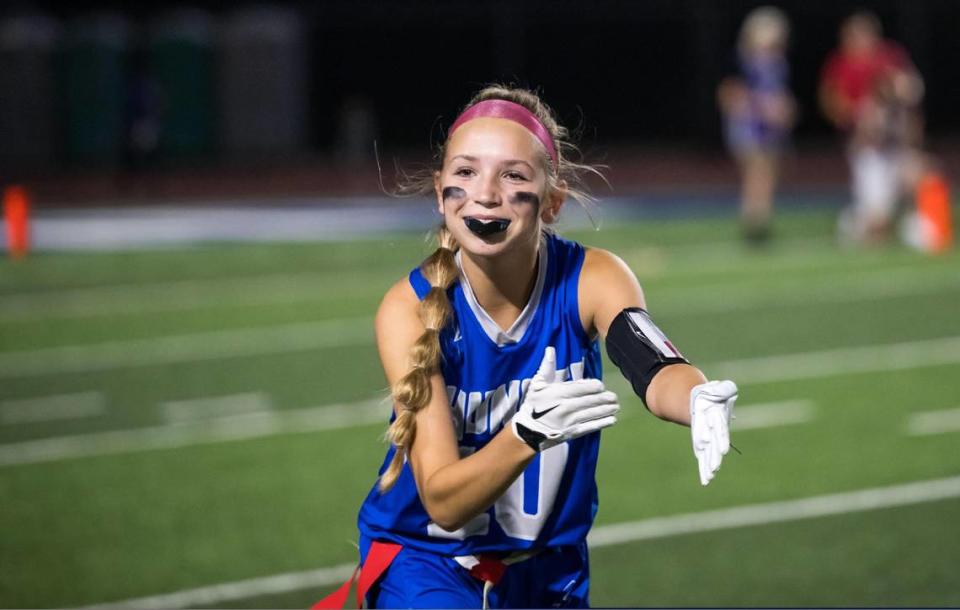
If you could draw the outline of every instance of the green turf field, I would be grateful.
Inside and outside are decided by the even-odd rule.
[[[183,603],[195,607],[304,607],[334,588],[331,572],[263,581],[203,598],[196,588],[343,566],[354,560],[355,515],[386,449],[380,440],[389,407],[379,403],[385,385],[372,341],[371,319],[381,294],[429,251],[421,235],[400,234],[347,243],[216,246],[141,252],[36,255],[17,263],[0,261],[0,607],[79,606],[184,592]],[[701,489],[685,429],[657,421],[630,395],[620,375],[607,375],[625,405],[621,423],[603,434],[597,536],[617,524],[641,522],[637,535],[609,535],[594,547],[592,603],[602,606],[825,606],[960,606],[960,255],[928,257],[897,247],[859,251],[841,250],[832,243],[833,216],[819,211],[781,216],[777,241],[761,252],[743,247],[729,218],[610,224],[598,232],[570,232],[566,236],[617,252],[633,267],[645,289],[650,310],[671,339],[712,377],[731,376],[742,388],[733,440],[743,454],[730,454],[715,482]],[[724,525],[718,509],[764,504],[750,514],[782,516]],[[801,500],[817,496],[824,512],[788,517]],[[855,502],[847,492],[880,489],[878,502]],[[902,485],[927,481],[926,496]],[[681,520],[703,531],[672,531]]]

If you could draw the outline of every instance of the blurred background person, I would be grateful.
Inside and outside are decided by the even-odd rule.
[[[723,115],[726,144],[738,163],[741,177],[740,216],[744,238],[751,243],[764,243],[771,235],[774,196],[781,163],[782,153],[795,119],[795,103],[789,88],[789,68],[785,53],[789,32],[789,22],[785,14],[777,8],[766,6],[752,10],[744,20],[739,33],[734,71],[720,82],[717,93],[719,106]]]
[[[904,48],[895,42],[883,39],[880,21],[873,13],[862,11],[849,16],[841,25],[839,47],[829,55],[820,75],[819,99],[823,113],[834,126],[846,136],[851,179],[852,205],[842,212],[838,224],[839,236],[842,241],[860,243],[881,243],[890,237],[899,202],[904,194],[913,189],[923,170],[920,148],[923,128],[920,105],[924,92],[923,81]]]

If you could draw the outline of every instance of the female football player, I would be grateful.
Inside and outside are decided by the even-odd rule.
[[[751,243],[762,243],[771,236],[774,198],[782,157],[795,117],[795,104],[788,85],[788,66],[785,54],[789,28],[789,23],[784,13],[777,8],[765,6],[752,10],[745,19],[739,34],[735,72],[723,80],[718,88],[718,101],[724,117],[724,132],[727,145],[739,167],[741,176],[740,212],[743,235]]]
[[[570,162],[567,133],[537,96],[525,90],[495,86],[480,91],[450,127],[438,166],[426,184],[443,218],[436,251],[387,292],[376,316],[377,343],[396,409],[387,435],[391,443],[377,481],[359,512],[362,562],[358,594],[372,607],[587,607],[589,577],[586,538],[597,509],[595,471],[601,430],[615,423],[619,400],[601,381],[600,341],[654,415],[691,427],[702,485],[710,482],[729,446],[728,423],[737,388],[731,381],[710,382],[678,352],[646,313],[643,293],[632,271],[615,255],[562,239],[548,230],[569,194],[579,198],[578,175],[588,167]],[[348,583],[337,601],[345,601]]]

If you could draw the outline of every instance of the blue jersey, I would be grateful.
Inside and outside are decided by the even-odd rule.
[[[788,135],[786,127],[770,120],[768,106],[775,100],[783,96],[789,96],[789,67],[784,57],[775,55],[751,54],[743,52],[738,54],[736,73],[746,90],[748,101],[745,113],[728,115],[725,128],[728,145],[736,152],[748,152],[758,149],[776,149],[785,143]]]
[[[547,234],[541,244],[536,283],[528,304],[512,327],[504,332],[481,310],[464,275],[448,291],[454,316],[440,336],[443,357],[441,366],[461,455],[465,456],[484,447],[512,418],[541,362],[546,346],[556,348],[558,370],[564,370],[567,379],[601,378],[601,361],[598,343],[587,336],[579,317],[578,282],[585,252],[581,245]],[[405,463],[394,487],[382,494],[375,484],[361,507],[358,522],[361,533],[368,538],[394,542],[413,548],[454,557],[491,551],[514,551],[558,545],[575,545],[585,540],[597,509],[596,468],[600,435],[599,431],[556,446],[540,453],[494,505],[460,529],[449,533],[431,521],[420,500],[409,464]],[[409,280],[418,297],[423,299],[430,287],[418,268],[410,273]],[[379,473],[385,471],[396,449],[390,446]]]

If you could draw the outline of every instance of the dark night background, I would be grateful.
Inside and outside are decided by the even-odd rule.
[[[324,2],[277,2],[271,4],[298,12],[304,31],[306,134],[300,152],[321,155],[335,151],[344,100],[361,97],[373,113],[378,140],[391,149],[424,150],[476,89],[491,81],[506,81],[538,88],[567,124],[580,127],[586,144],[668,149],[720,150],[721,141],[714,89],[731,62],[738,28],[745,14],[763,1],[669,0],[568,2],[513,2],[328,0]],[[835,45],[838,24],[844,16],[861,7],[875,11],[882,20],[886,35],[905,45],[926,81],[927,131],[933,141],[948,140],[960,133],[960,86],[960,38],[956,33],[960,3],[951,0],[803,1],[771,2],[786,11],[792,23],[791,47],[792,87],[800,105],[800,120],[795,133],[797,143],[836,144],[816,105],[816,81],[825,56]],[[9,2],[0,16],[40,10],[64,25],[97,11],[116,11],[141,30],[159,15],[187,6],[207,12],[214,23],[243,6],[230,2],[197,0],[187,5],[145,1],[135,3],[82,0],[71,2]],[[218,158],[217,146],[212,146],[206,158]]]

